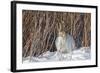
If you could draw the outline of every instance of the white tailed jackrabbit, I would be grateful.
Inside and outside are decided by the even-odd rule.
[[[58,52],[62,54],[67,54],[69,55],[65,57],[71,60],[72,56],[72,51],[75,47],[75,42],[72,36],[68,34],[65,34],[67,33],[63,31],[59,31],[58,34],[57,38],[56,39],[55,44],[57,49],[57,53]],[[63,56],[62,55],[62,57],[63,57]]]

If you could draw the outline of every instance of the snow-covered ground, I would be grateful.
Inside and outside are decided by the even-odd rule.
[[[89,47],[82,47],[79,49],[73,50],[72,53],[68,53],[66,54],[64,53],[62,54],[56,51],[57,52],[50,52],[48,51],[37,57],[31,57],[31,60],[30,57],[23,58],[23,62],[25,63],[34,62],[45,62],[58,61],[69,61],[82,60],[86,60],[91,59],[91,48]]]

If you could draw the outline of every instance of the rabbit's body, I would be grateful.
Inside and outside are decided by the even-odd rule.
[[[57,35],[59,36],[56,38],[55,44],[58,52],[63,53],[70,54],[70,59],[71,57],[72,51],[75,47],[75,42],[72,36],[68,34],[65,33],[65,32],[61,32]]]
[[[65,52],[65,51],[66,43],[65,45],[66,41],[66,38],[58,37],[57,37],[56,41],[56,45],[57,51],[64,52]],[[67,50],[66,51],[67,53]]]

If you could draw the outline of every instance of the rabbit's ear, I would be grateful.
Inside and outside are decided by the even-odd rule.
[[[57,23],[57,32],[61,32],[60,31],[59,27],[60,29],[59,24],[60,23]]]
[[[57,31],[60,32],[63,30],[63,23],[59,22],[57,25]]]
[[[62,27],[61,23],[59,23],[59,29],[61,32]]]
[[[63,21],[61,21],[61,24],[62,28],[61,26],[63,32],[64,30],[65,32],[65,22]]]

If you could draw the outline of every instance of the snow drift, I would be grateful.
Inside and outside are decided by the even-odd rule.
[[[45,62],[58,61],[69,61],[82,60],[86,60],[91,59],[91,51],[90,47],[81,47],[81,48],[73,50],[72,53],[71,58],[70,60],[69,53],[64,54],[66,53],[64,53],[62,54],[56,51],[57,52],[52,52],[48,51],[37,57],[34,57],[34,56],[30,58],[30,57],[23,58],[23,62],[25,63],[34,62]]]

